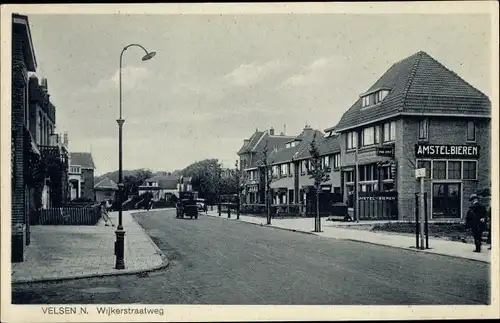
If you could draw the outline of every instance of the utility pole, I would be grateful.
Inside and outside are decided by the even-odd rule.
[[[358,146],[359,142],[358,137],[358,132],[355,132],[355,142],[353,137],[353,143],[355,143],[355,188],[354,186],[355,192],[355,208],[354,217],[356,222],[359,222],[359,169],[358,150]]]
[[[416,178],[418,178],[420,182],[419,205],[419,214],[415,215],[419,217],[420,224],[419,222],[420,236],[420,249],[425,249],[425,243],[424,245],[425,240],[424,235],[425,237],[424,229],[425,231],[425,215],[426,209],[425,211],[424,189],[424,182],[426,174],[426,168],[415,169],[415,174]]]

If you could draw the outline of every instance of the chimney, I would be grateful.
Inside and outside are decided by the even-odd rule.
[[[68,148],[68,143],[69,145],[68,138],[68,132],[64,132],[63,139],[63,145],[67,150]]]
[[[270,136],[271,135],[274,135],[274,129],[272,126],[269,131]]]
[[[48,92],[48,85],[47,80],[46,78],[42,78],[41,81],[41,86],[45,92]]]
[[[284,128],[283,135],[286,135],[286,124],[284,124]]]

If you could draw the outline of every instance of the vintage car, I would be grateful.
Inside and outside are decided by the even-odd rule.
[[[185,198],[180,200],[179,200],[176,207],[176,218],[180,218],[189,217],[192,219],[198,219],[198,208],[195,200],[191,198]]]

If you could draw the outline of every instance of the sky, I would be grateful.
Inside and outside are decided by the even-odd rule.
[[[423,50],[487,95],[492,96],[491,71],[491,36],[489,15],[330,14],[184,15],[175,14],[141,15],[46,15],[30,14],[29,21],[38,65],[37,76],[47,78],[52,103],[56,106],[57,132],[68,131],[70,151],[87,151],[92,153],[97,175],[116,170],[118,165],[118,127],[116,121],[119,111],[118,73],[120,52],[128,44],[137,43],[158,54],[152,59],[142,62],[143,51],[136,47],[129,48],[123,55],[123,75],[124,169],[148,168],[154,171],[182,169],[193,162],[207,158],[217,158],[227,167],[234,167],[238,150],[257,128],[262,130],[274,127],[278,133],[286,130],[286,135],[298,135],[307,123],[316,129],[323,130],[336,124],[342,115],[392,64],[417,52]]]

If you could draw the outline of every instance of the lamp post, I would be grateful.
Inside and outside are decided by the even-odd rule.
[[[147,61],[155,56],[156,52],[149,52],[142,46],[138,44],[129,44],[121,50],[119,65],[119,118],[117,120],[119,131],[119,168],[118,199],[118,219],[119,221],[117,229],[115,232],[116,237],[115,246],[115,254],[116,258],[115,269],[125,269],[124,254],[124,243],[125,231],[122,222],[122,215],[123,207],[122,202],[124,185],[123,184],[122,154],[123,132],[123,125],[125,121],[122,117],[122,67],[123,55],[126,50],[131,47],[140,47],[146,54],[142,57],[142,61]]]

